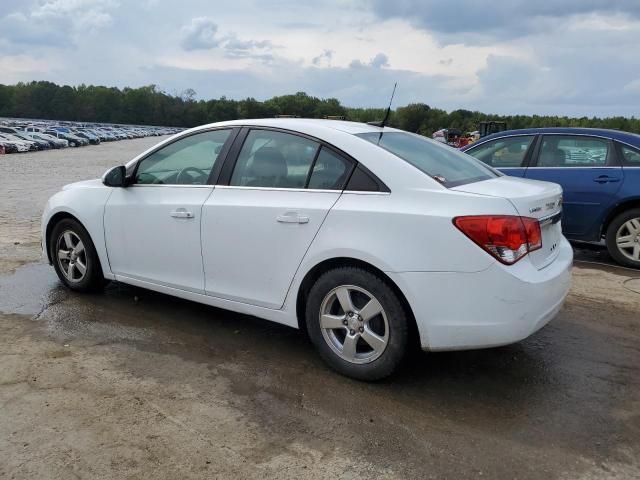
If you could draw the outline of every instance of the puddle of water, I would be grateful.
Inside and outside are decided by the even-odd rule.
[[[0,276],[0,312],[8,314],[37,315],[46,306],[61,301],[68,294],[60,284],[53,268],[43,263],[34,263],[25,265],[17,269],[12,275]]]
[[[44,263],[31,263],[18,268],[12,275],[0,276],[0,313],[25,315],[42,322],[48,334],[61,339],[65,339],[82,337],[102,341],[127,340],[139,340],[148,338],[151,331],[143,326],[132,325],[124,320],[117,310],[122,310],[126,313],[129,295],[120,293],[121,289],[115,285],[108,288],[104,294],[90,295],[71,292],[60,283],[52,267]]]

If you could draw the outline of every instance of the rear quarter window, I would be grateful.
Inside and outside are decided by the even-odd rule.
[[[637,149],[620,144],[620,150],[622,158],[623,165],[627,166],[631,166],[640,167],[640,149]]]

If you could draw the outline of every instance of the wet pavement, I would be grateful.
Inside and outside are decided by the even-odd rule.
[[[72,151],[49,172],[50,179],[40,178],[37,166],[52,167],[45,154],[0,158],[0,162],[29,162],[40,189],[32,193],[29,180],[14,163],[7,170],[14,173],[12,191],[0,190],[0,315],[0,478],[465,478],[626,479],[640,477],[640,273],[611,265],[602,249],[578,246],[572,291],[557,319],[530,338],[512,346],[468,352],[414,353],[398,375],[381,383],[367,384],[341,377],[326,368],[302,333],[286,327],[121,284],[110,284],[103,294],[79,295],[63,289],[50,266],[38,261],[39,202],[62,185],[77,178],[62,168],[69,162],[86,162],[89,166],[72,165],[76,172],[90,177],[138,152],[152,139]]]

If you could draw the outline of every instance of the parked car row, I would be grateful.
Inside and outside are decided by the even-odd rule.
[[[98,145],[102,142],[113,141],[154,136],[170,135],[178,132],[182,129],[172,128],[136,126],[127,126],[96,124],[64,123],[46,121],[34,122],[18,121],[0,122],[0,154],[7,153],[18,153],[70,147],[80,147],[90,145]]]

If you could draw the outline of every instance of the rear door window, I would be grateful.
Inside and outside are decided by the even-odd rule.
[[[605,139],[584,136],[547,135],[543,137],[538,158],[537,167],[589,167],[606,166],[609,152],[609,141]]]
[[[255,129],[250,131],[242,147],[230,181],[231,186],[240,186],[282,188],[304,188],[312,165],[320,146],[318,143],[300,136],[276,131]]]
[[[351,163],[346,160],[326,147],[322,147],[315,162],[308,184],[307,188],[312,189],[340,190],[343,188],[352,167]]]

